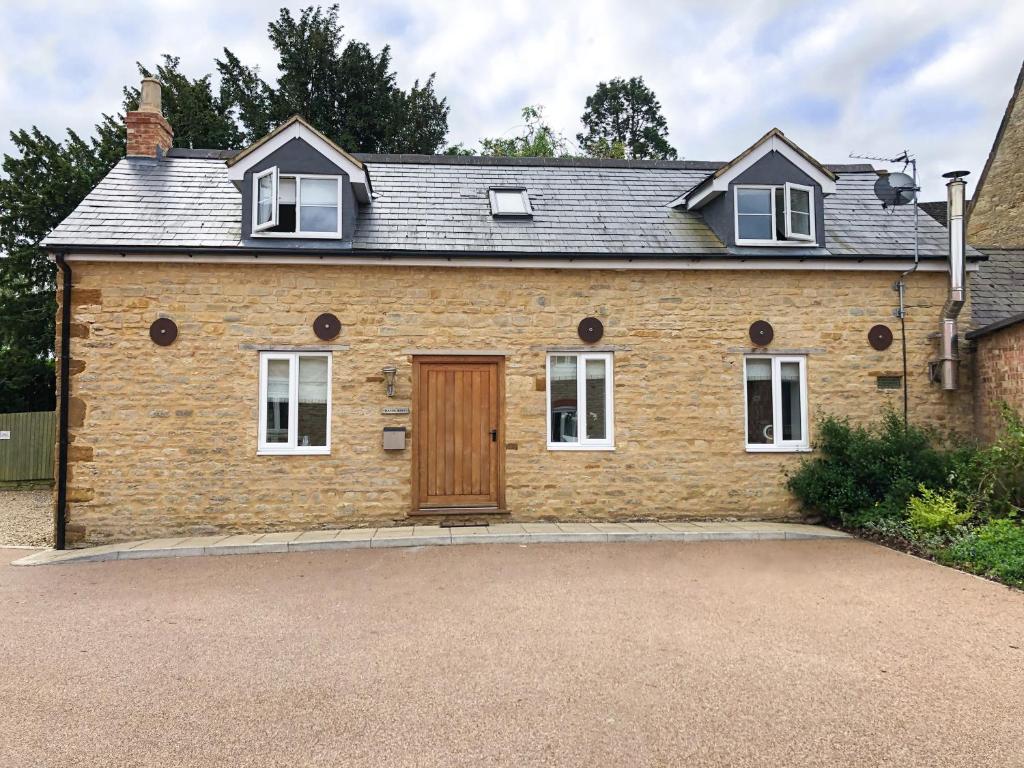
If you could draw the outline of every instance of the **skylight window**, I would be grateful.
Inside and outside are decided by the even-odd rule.
[[[490,188],[489,193],[492,215],[496,217],[532,217],[532,211],[527,190],[523,188]]]

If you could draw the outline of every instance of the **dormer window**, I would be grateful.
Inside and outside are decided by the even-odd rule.
[[[790,183],[782,185],[736,185],[734,198],[736,241],[737,245],[753,245],[798,244],[815,241],[814,192],[813,187]]]
[[[489,188],[489,193],[492,215],[496,217],[532,217],[532,211],[527,190],[521,187]]]
[[[275,167],[255,174],[253,178],[253,234],[257,237],[337,238],[341,236],[341,221],[342,177],[304,174],[284,175]]]

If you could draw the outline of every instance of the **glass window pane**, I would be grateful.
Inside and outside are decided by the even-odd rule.
[[[800,383],[800,365],[795,362],[782,362],[780,366],[782,422],[782,440],[791,441],[799,441],[803,439],[802,409]]]
[[[338,228],[338,207],[310,206],[304,204],[300,206],[300,230],[307,232],[336,232]],[[303,204],[305,199],[303,195]]]
[[[272,220],[272,204],[273,180],[272,173],[262,177],[258,180],[257,195],[257,224],[262,224]]]
[[[523,193],[519,191],[496,191],[494,194],[498,213],[504,213],[508,214],[515,213],[526,213],[526,209],[523,197]]]
[[[288,177],[281,177],[279,183],[279,204],[290,204],[294,205],[296,201],[296,182],[294,178]]]
[[[283,444],[288,442],[289,391],[289,381],[290,361],[285,359],[272,359],[267,361],[266,438],[267,443],[279,443]]]
[[[745,215],[741,214],[738,218],[738,238],[742,240],[772,240],[772,219],[771,215]]]
[[[770,214],[772,203],[772,191],[769,189],[747,189],[739,188],[737,191],[737,209],[739,213],[762,214]]]
[[[301,205],[317,205],[336,206],[338,201],[338,183],[336,179],[317,179],[303,178],[301,182]]]
[[[797,212],[791,212],[791,231],[795,234],[810,236],[810,215]]]
[[[329,388],[327,358],[322,356],[299,357],[297,446],[327,446],[327,407]]]
[[[794,188],[790,188],[790,197],[791,211],[805,214],[809,214],[810,210],[810,199],[808,191]]]
[[[747,359],[746,364],[747,432],[747,444],[770,444],[774,443],[773,426],[772,378],[772,365],[770,359]]]
[[[606,361],[602,359],[588,359],[585,364],[586,386],[586,438],[591,439],[607,439],[606,412],[606,400],[607,382]]]
[[[549,403],[551,427],[550,441],[554,443],[563,442],[578,442],[578,400],[577,377],[577,357],[573,355],[557,355],[550,358]]]

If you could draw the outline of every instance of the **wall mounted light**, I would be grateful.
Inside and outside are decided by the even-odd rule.
[[[393,366],[386,366],[381,371],[384,377],[386,385],[386,393],[387,397],[391,398],[395,396],[395,379],[397,371],[397,368]]]

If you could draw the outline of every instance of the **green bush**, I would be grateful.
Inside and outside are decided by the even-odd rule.
[[[982,449],[961,451],[953,458],[950,482],[956,492],[960,508],[972,510],[982,518],[1014,517],[1024,511],[1024,424],[1020,415],[1003,403],[1002,414],[1004,427],[995,443]]]
[[[1024,527],[1012,520],[1003,518],[990,521],[954,543],[938,558],[944,562],[961,566],[976,573],[995,578],[1010,584],[1024,587]]]
[[[789,478],[786,484],[806,509],[820,514],[830,523],[858,527],[877,520],[902,518],[909,499],[921,484],[937,488],[945,487],[950,469],[950,457],[933,447],[934,438],[931,432],[912,426],[905,427],[900,416],[889,411],[880,424],[869,427],[852,426],[847,420],[828,416],[821,420],[817,429],[816,455],[805,460]]]
[[[932,490],[922,485],[918,487],[920,495],[911,497],[908,502],[907,510],[909,526],[919,531],[948,532],[963,524],[973,516],[970,510],[962,512],[958,510],[957,503],[953,493]]]

